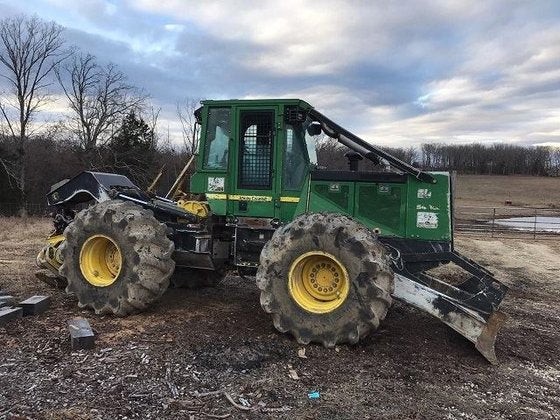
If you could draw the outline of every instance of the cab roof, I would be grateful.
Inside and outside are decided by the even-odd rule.
[[[308,103],[300,99],[230,99],[226,100],[204,100],[200,103],[205,106],[273,106],[277,106],[281,105],[288,106],[298,106],[305,109],[312,109],[313,107]]]

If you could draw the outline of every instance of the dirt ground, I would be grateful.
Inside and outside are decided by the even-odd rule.
[[[313,344],[305,348],[305,359],[297,356],[301,347],[291,337],[277,333],[268,316],[260,309],[258,292],[252,279],[229,278],[217,288],[197,290],[170,289],[150,312],[126,318],[100,317],[78,308],[73,298],[35,279],[34,257],[50,227],[48,220],[30,219],[25,223],[15,219],[0,219],[0,288],[22,299],[34,294],[50,294],[53,305],[45,314],[11,322],[0,330],[0,418],[104,419],[109,418],[307,418],[352,419],[357,418],[424,419],[560,418],[560,244],[556,241],[481,240],[458,237],[456,247],[495,271],[498,278],[512,288],[502,307],[510,316],[497,341],[498,366],[490,365],[466,340],[435,319],[396,302],[381,328],[356,346],[341,346],[332,351]],[[97,334],[95,350],[72,351],[65,322],[74,316],[86,316]],[[319,391],[319,399],[307,398],[310,391]]]

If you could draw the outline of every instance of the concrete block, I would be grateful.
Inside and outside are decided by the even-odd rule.
[[[7,322],[14,319],[21,318],[23,313],[23,312],[22,308],[18,307],[12,307],[8,308],[1,308],[0,311],[0,325],[4,325]]]
[[[44,282],[50,286],[55,288],[64,289],[67,285],[67,279],[59,277],[50,272],[46,272],[43,270],[39,270],[35,272],[35,277]]]
[[[23,315],[25,316],[32,315],[36,315],[41,313],[45,311],[48,307],[50,303],[50,296],[35,295],[23,301],[19,304],[23,309]]]
[[[90,326],[88,321],[84,318],[75,318],[68,321],[68,328],[70,333],[71,341],[71,346],[73,350],[88,349],[94,348],[95,342],[95,336]]]
[[[15,300],[12,296],[6,295],[2,295],[4,296],[0,296],[0,308],[5,307],[10,307],[14,305],[15,301]]]

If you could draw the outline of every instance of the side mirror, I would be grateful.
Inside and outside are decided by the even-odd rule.
[[[311,136],[316,136],[321,134],[322,132],[321,124],[317,122],[312,122],[307,128],[307,133]]]

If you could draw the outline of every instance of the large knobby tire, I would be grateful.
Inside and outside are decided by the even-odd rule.
[[[66,240],[63,244],[61,252],[63,263],[58,272],[69,281],[65,291],[76,296],[80,307],[90,307],[98,314],[113,314],[123,316],[144,310],[161,296],[169,286],[169,280],[176,264],[172,258],[174,244],[166,235],[167,227],[155,219],[152,212],[132,203],[118,200],[108,200],[94,205],[80,212],[66,229],[64,233]],[[90,244],[100,240],[113,243],[119,250],[119,271],[101,287],[88,280],[81,267],[90,267],[89,275],[91,280],[92,263],[86,266],[86,260],[81,258]],[[100,275],[95,271],[94,276]]]
[[[351,218],[343,215],[327,213],[303,214],[277,231],[262,250],[257,277],[257,285],[261,291],[260,302],[265,311],[272,314],[274,326],[281,332],[290,332],[301,345],[316,342],[330,348],[339,343],[356,343],[371,331],[378,328],[392,302],[391,297],[393,290],[393,275],[383,246],[371,231]],[[307,258],[312,266],[316,261],[319,272],[315,271],[317,278],[309,281],[318,280],[323,270],[339,273],[347,279],[348,287],[340,291],[345,298],[340,302],[333,298],[332,302],[318,301],[317,308],[328,308],[321,313],[302,305],[296,299],[294,284],[291,279],[297,279],[297,269]],[[327,261],[333,261],[332,267]]]
[[[171,278],[171,283],[173,287],[178,288],[197,289],[201,288],[214,287],[218,286],[226,276],[225,272],[221,270],[206,270],[187,267],[183,267],[177,266],[173,275]]]

